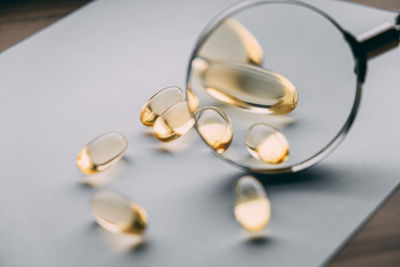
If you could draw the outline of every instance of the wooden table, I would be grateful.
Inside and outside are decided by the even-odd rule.
[[[385,204],[372,217],[360,230],[335,256],[328,266],[335,267],[345,267],[349,266],[356,267],[376,266],[395,267],[400,267],[400,189],[397,189]],[[35,0],[15,0],[13,1],[0,2],[0,53],[10,47],[85,4],[91,0]],[[366,0],[355,0],[355,2],[365,2],[382,7],[388,7],[395,10],[399,9],[400,4],[397,4],[396,0],[383,2]]]

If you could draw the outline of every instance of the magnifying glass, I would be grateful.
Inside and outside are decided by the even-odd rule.
[[[200,35],[191,56],[187,71],[187,101],[195,119],[197,131],[219,158],[247,171],[270,174],[297,172],[316,164],[330,153],[343,141],[351,126],[357,113],[362,93],[362,85],[365,79],[367,64],[367,60],[399,45],[399,16],[395,25],[386,25],[376,29],[357,39],[340,26],[335,20],[318,8],[302,2],[287,0],[278,1],[258,0],[241,2],[230,7],[219,14],[208,24]]]

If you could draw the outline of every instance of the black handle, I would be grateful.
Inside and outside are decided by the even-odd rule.
[[[370,59],[381,54],[398,46],[400,42],[400,13],[396,19],[395,25],[382,25],[369,31],[357,39],[359,39],[360,47],[365,54],[367,59]]]

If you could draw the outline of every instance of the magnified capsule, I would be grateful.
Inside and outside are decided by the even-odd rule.
[[[126,197],[116,192],[103,190],[104,191],[99,191],[94,194],[91,200],[90,205],[92,212],[97,223],[105,229],[111,232],[116,233],[137,234],[141,234],[146,229],[147,223],[147,215],[143,208]]]
[[[288,79],[277,73],[253,65],[229,62],[221,62],[206,60],[202,58],[197,58],[192,61],[193,76],[193,81],[215,99],[223,103],[245,109],[252,112],[258,113],[280,115],[289,113],[295,109],[298,101],[298,95],[295,87]]]
[[[229,17],[211,33],[199,52],[199,56],[209,59],[221,61],[234,61],[246,63],[250,63],[258,65],[262,63],[264,53],[261,46],[255,37],[238,21]]]
[[[260,160],[270,164],[276,164],[281,163],[287,160],[289,153],[289,144],[285,136],[280,132],[276,129],[269,125],[264,123],[256,123],[249,128],[246,134],[246,146],[250,154],[254,157]]]
[[[172,106],[179,102],[184,101],[185,96],[183,90],[178,87],[172,86],[173,87],[168,87],[161,90],[150,98],[141,109],[140,118],[141,122],[146,126],[153,126],[154,122],[158,117]]]
[[[116,132],[110,132],[97,137],[91,141],[84,147],[81,150],[78,155],[76,163],[79,169],[85,174],[93,174],[98,172],[103,171],[108,168],[121,159],[127,147],[128,142],[123,134]]]
[[[207,107],[199,110],[196,114],[196,125],[198,130],[204,141],[218,153],[222,153],[228,148],[231,143],[233,135],[231,124],[228,118],[225,113],[221,110],[215,107]]]
[[[238,181],[235,188],[235,203],[234,214],[236,219],[242,226],[242,227],[251,232],[259,231],[266,227],[270,220],[271,213],[271,209],[270,204],[263,186],[258,180],[251,176],[242,176]]]
[[[189,110],[188,105],[186,101],[183,101],[176,104],[171,107],[166,111],[159,116],[156,120],[153,127],[154,134],[159,141],[167,142],[172,141],[187,133],[193,126],[195,122]]]
[[[199,100],[197,96],[193,91],[189,85],[187,89],[187,100],[189,108],[189,109],[193,114],[196,111],[199,105]]]

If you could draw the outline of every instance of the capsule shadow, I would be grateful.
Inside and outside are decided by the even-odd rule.
[[[154,145],[154,149],[159,153],[166,154],[173,154],[180,153],[188,149],[192,144],[194,142],[196,133],[195,132],[192,128],[189,132],[175,140],[170,142],[163,142],[159,141],[155,138],[156,142]]]
[[[333,170],[323,165],[319,165],[299,172],[293,173],[282,174],[270,175],[254,173],[248,173],[258,179],[264,186],[284,184],[301,183],[306,183],[319,182],[325,179],[330,179],[331,175],[327,174],[332,174]]]
[[[81,185],[82,185],[86,187],[100,187],[108,184],[115,180],[120,174],[126,166],[126,165],[130,163],[130,160],[124,157],[116,163],[115,164],[104,171],[91,175],[84,175],[81,181]]]
[[[142,132],[144,137],[151,139],[157,139],[154,137],[154,133],[153,128],[149,127],[146,127]]]
[[[106,230],[99,226],[97,226],[97,229],[103,237],[107,244],[114,250],[120,252],[136,251],[140,252],[145,250],[147,245],[147,241],[143,235],[135,234],[116,233],[112,233]]]
[[[262,232],[260,233],[247,233],[245,237],[245,242],[243,242],[244,245],[249,246],[265,246],[269,245],[273,242],[273,238],[271,238],[266,232]]]
[[[229,176],[224,179],[220,179],[221,183],[217,187],[217,192],[222,195],[232,195],[234,187],[239,178],[246,175],[251,175],[258,179],[262,184],[266,187],[273,185],[279,185],[299,183],[318,183],[322,181],[328,182],[333,176],[327,174],[332,174],[333,170],[324,166],[316,166],[309,169],[304,170],[300,172],[287,174],[271,175],[262,174],[247,172],[240,172],[233,174]]]

